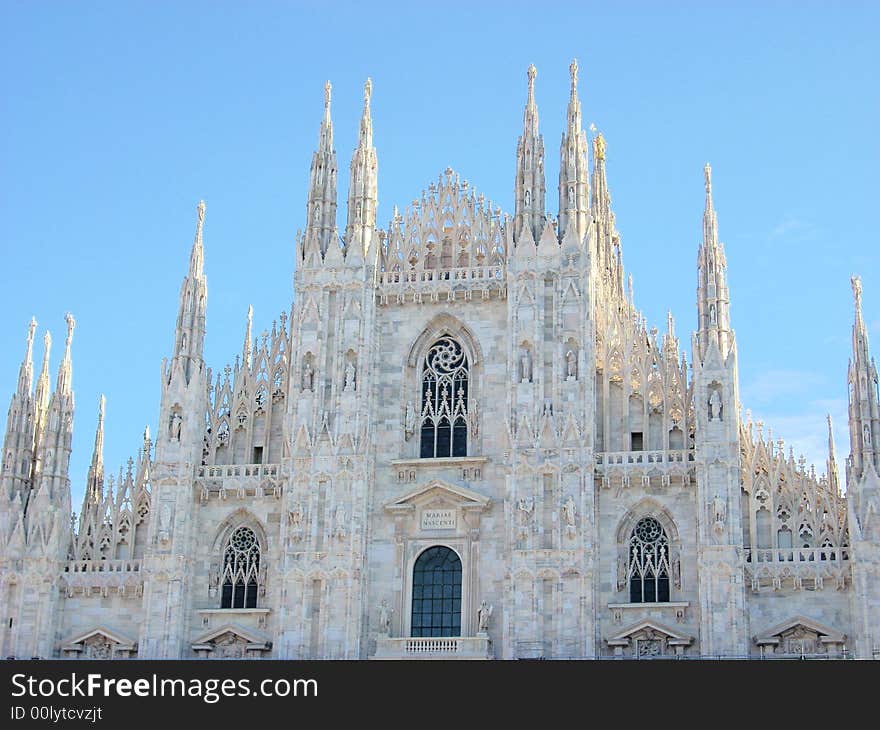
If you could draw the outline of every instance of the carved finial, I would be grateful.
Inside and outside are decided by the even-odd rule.
[[[329,109],[331,102],[331,92],[332,88],[331,81],[327,80],[324,86],[324,103],[325,109]]]
[[[711,165],[707,162],[704,167],[705,188],[706,190],[707,196],[711,196],[712,191],[711,174]]]
[[[534,99],[534,82],[537,72],[536,68],[534,64],[530,64],[527,71],[528,83],[528,98],[530,103],[532,103]]]
[[[37,323],[36,318],[32,316],[29,324],[27,341],[28,343],[28,349],[30,349],[34,338],[34,334],[37,327]]]
[[[860,276],[852,275],[851,278],[851,285],[853,293],[856,312],[861,314],[861,308],[862,286]]]
[[[364,101],[365,105],[369,105],[372,91],[372,83],[370,78],[368,78],[365,83],[364,88]]]
[[[103,428],[105,409],[106,399],[104,394],[101,394],[99,401],[99,409],[98,420],[99,428]]]
[[[197,207],[198,215],[198,223],[201,228],[202,223],[203,225],[206,209],[206,205],[204,200],[200,200]]]
[[[569,67],[570,74],[571,78],[571,86],[572,96],[576,93],[577,89],[578,77],[578,69],[579,69],[577,60],[573,59]]]

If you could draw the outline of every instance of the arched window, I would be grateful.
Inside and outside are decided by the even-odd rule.
[[[453,550],[444,546],[435,546],[424,551],[417,559],[413,569],[412,608],[411,636],[416,637],[448,637],[461,635],[461,611],[462,567],[460,558]]]
[[[254,530],[243,526],[236,529],[230,537],[225,550],[223,562],[221,608],[256,608],[257,602],[260,561],[260,548]]]
[[[659,602],[670,602],[669,578],[670,574],[668,538],[663,528],[657,520],[651,517],[645,517],[637,523],[630,538],[628,568],[627,575],[630,588],[630,603]]]
[[[422,378],[421,433],[420,457],[425,458],[460,456],[467,456],[468,376],[468,360],[459,343],[450,337],[442,337],[433,344],[425,357]]]

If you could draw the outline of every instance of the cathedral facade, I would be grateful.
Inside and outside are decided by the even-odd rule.
[[[562,144],[556,217],[547,213],[544,152],[530,66],[522,133],[517,145],[514,212],[508,216],[448,168],[382,230],[377,223],[378,176],[367,81],[358,144],[350,164],[346,229],[337,231],[337,166],[328,82],[318,143],[312,162],[305,228],[298,236],[292,309],[255,337],[249,312],[241,355],[214,372],[203,359],[207,302],[203,202],[180,299],[172,352],[163,364],[158,427],[117,475],[104,472],[102,399],[84,502],[73,519],[68,472],[74,407],[71,356],[74,321],[68,314],[66,345],[53,390],[49,370],[50,338],[34,385],[32,322],[6,426],[0,475],[0,656],[22,658],[529,659],[682,657],[877,657],[880,649],[880,438],[877,368],[869,355],[859,279],[854,277],[855,319],[848,376],[850,445],[844,495],[831,439],[823,476],[741,410],[724,248],[719,241],[709,166],[705,168],[705,211],[696,273],[698,324],[687,357],[670,315],[662,334],[639,313],[624,268],[606,176],[604,137],[583,131],[575,62]]]

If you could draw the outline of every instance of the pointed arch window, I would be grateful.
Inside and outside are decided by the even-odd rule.
[[[670,583],[669,542],[665,531],[659,522],[653,517],[645,517],[638,522],[632,532],[629,544],[627,576],[630,590],[630,603],[670,602]]]
[[[260,547],[254,531],[248,527],[243,526],[236,529],[230,537],[224,552],[222,578],[221,608],[256,608],[260,573]]]
[[[424,360],[421,388],[422,392],[420,437],[420,458],[457,457],[467,455],[469,380],[469,366],[467,357],[459,343],[453,338],[446,336],[437,340],[430,348]]]

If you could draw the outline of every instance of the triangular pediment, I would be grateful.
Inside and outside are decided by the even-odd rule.
[[[489,498],[474,491],[461,486],[451,484],[438,479],[434,479],[419,487],[402,495],[391,502],[385,505],[385,509],[391,511],[408,511],[427,504],[446,504],[452,507],[467,509],[484,509],[488,507],[491,501]]]
[[[645,618],[631,625],[616,635],[608,639],[608,644],[626,642],[633,638],[636,638],[647,631],[657,634],[669,641],[689,644],[693,641],[693,637],[681,633],[651,618]]]
[[[96,636],[103,637],[109,641],[118,645],[119,649],[133,649],[136,643],[135,640],[119,632],[114,631],[102,626],[98,626],[86,631],[78,634],[61,643],[63,647],[73,647],[81,644]]]
[[[820,636],[823,643],[843,643],[846,638],[844,634],[807,617],[801,616],[795,616],[768,629],[755,637],[755,641],[761,643],[771,640],[776,640],[790,632],[799,628],[815,633]]]
[[[229,623],[209,631],[203,634],[193,641],[193,645],[204,645],[211,644],[221,637],[228,633],[232,634],[240,639],[245,643],[259,645],[268,645],[269,641],[267,637],[260,632],[234,624]]]

